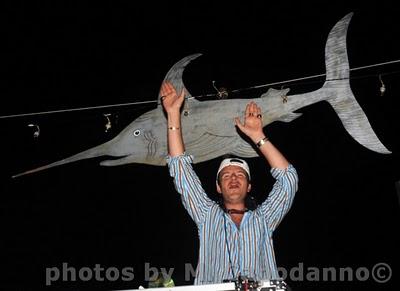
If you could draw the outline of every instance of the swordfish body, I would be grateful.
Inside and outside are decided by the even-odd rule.
[[[190,62],[202,54],[189,55],[178,62],[168,71],[164,80],[172,83],[179,92],[186,90],[185,100],[182,117],[182,128],[184,136],[186,151],[194,156],[195,163],[212,159],[225,154],[232,154],[244,157],[254,157],[258,155],[254,147],[241,137],[234,124],[234,117],[242,116],[246,104],[251,101],[255,102],[263,109],[263,127],[275,121],[289,122],[301,116],[296,110],[321,101],[327,101],[334,109],[348,133],[360,144],[373,151],[386,154],[390,153],[380,141],[374,132],[364,112],[357,102],[350,87],[349,78],[349,66],[347,54],[346,39],[347,29],[353,13],[350,13],[338,22],[329,33],[325,48],[326,80],[322,87],[316,91],[295,95],[287,95],[289,89],[280,90],[270,89],[260,97],[252,99],[243,99],[204,101],[199,101],[192,97],[185,87],[182,78],[184,69]],[[104,160],[100,164],[104,166],[114,166],[131,163],[138,163],[163,166],[167,152],[166,129],[166,119],[158,95],[158,107],[145,113],[132,122],[114,138],[107,142],[59,161],[18,174],[12,177],[17,177],[79,160],[102,156],[118,157],[118,159]]]

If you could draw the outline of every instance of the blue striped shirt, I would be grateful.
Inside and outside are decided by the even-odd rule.
[[[184,154],[176,157],[167,157],[170,174],[173,178],[176,189],[181,195],[182,201],[185,208],[198,227],[198,232],[200,243],[199,257],[196,272],[195,284],[209,284],[220,283],[225,279],[232,279],[240,276],[247,276],[257,280],[275,279],[279,278],[274,252],[272,236],[273,232],[290,208],[297,190],[298,177],[295,168],[290,164],[286,170],[271,168],[271,174],[276,180],[272,190],[266,200],[256,210],[245,212],[239,228],[235,224],[228,214],[224,212],[218,204],[209,198],[203,189],[200,181],[192,167],[192,156]]]

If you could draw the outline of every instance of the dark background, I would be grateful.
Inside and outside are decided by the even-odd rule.
[[[349,60],[351,68],[400,59],[400,29],[399,10],[389,3],[381,1],[371,4],[328,1],[273,5],[269,2],[233,2],[224,4],[191,2],[184,4],[124,1],[97,2],[71,1],[25,2],[17,1],[2,8],[1,27],[1,97],[0,115],[6,115],[155,100],[163,77],[173,64],[186,55],[201,52],[203,56],[192,62],[185,71],[184,80],[192,96],[213,93],[212,81],[231,90],[324,73],[324,48],[327,35],[334,24],[349,12],[354,12],[347,38]],[[145,283],[145,264],[158,268],[175,268],[173,278],[177,285],[191,285],[193,281],[185,281],[185,263],[196,264],[198,248],[196,227],[184,210],[176,193],[166,167],[132,164],[115,167],[102,167],[97,164],[104,158],[82,161],[15,179],[11,175],[63,158],[111,139],[137,117],[155,107],[154,103],[143,105],[0,119],[2,160],[0,181],[1,256],[0,289],[93,290],[136,289]],[[399,63],[352,72],[350,84],[356,97],[380,140],[393,153],[389,155],[375,153],[358,144],[344,129],[333,109],[324,101],[298,110],[304,115],[291,123],[273,123],[265,128],[266,133],[296,167],[300,177],[300,187],[291,210],[274,235],[277,264],[288,269],[302,264],[306,267],[371,268],[377,263],[384,262],[392,267],[392,278],[387,284],[378,284],[373,280],[349,282],[314,282],[286,280],[296,290],[398,290],[399,200],[394,183],[400,180]],[[63,262],[78,270],[84,267],[93,269],[99,263],[103,269],[133,267],[135,280],[127,282],[120,280],[63,282],[62,278],[46,287],[46,268],[56,267],[62,270]],[[273,181],[262,158],[248,159],[254,178],[254,196],[262,202]],[[214,181],[219,159],[194,165],[210,197],[215,198]],[[295,94],[315,90],[322,85],[323,78],[286,85]],[[110,114],[113,126],[109,132],[103,131],[106,120],[103,114]],[[379,95],[379,73],[388,89],[383,97]],[[30,123],[39,124],[41,131],[39,138],[35,140]],[[245,91],[250,96],[257,96],[268,89]],[[232,94],[230,98],[242,97]]]

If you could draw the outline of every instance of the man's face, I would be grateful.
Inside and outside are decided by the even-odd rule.
[[[251,185],[248,180],[246,171],[242,168],[238,166],[231,165],[222,169],[219,175],[219,182],[217,186],[217,191],[223,195],[224,202],[233,204],[243,202],[247,194],[251,189]]]

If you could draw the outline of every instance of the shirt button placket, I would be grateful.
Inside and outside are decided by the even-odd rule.
[[[238,232],[238,241],[237,239],[238,243],[238,264],[239,274],[243,273],[242,272],[242,242],[240,232]]]

